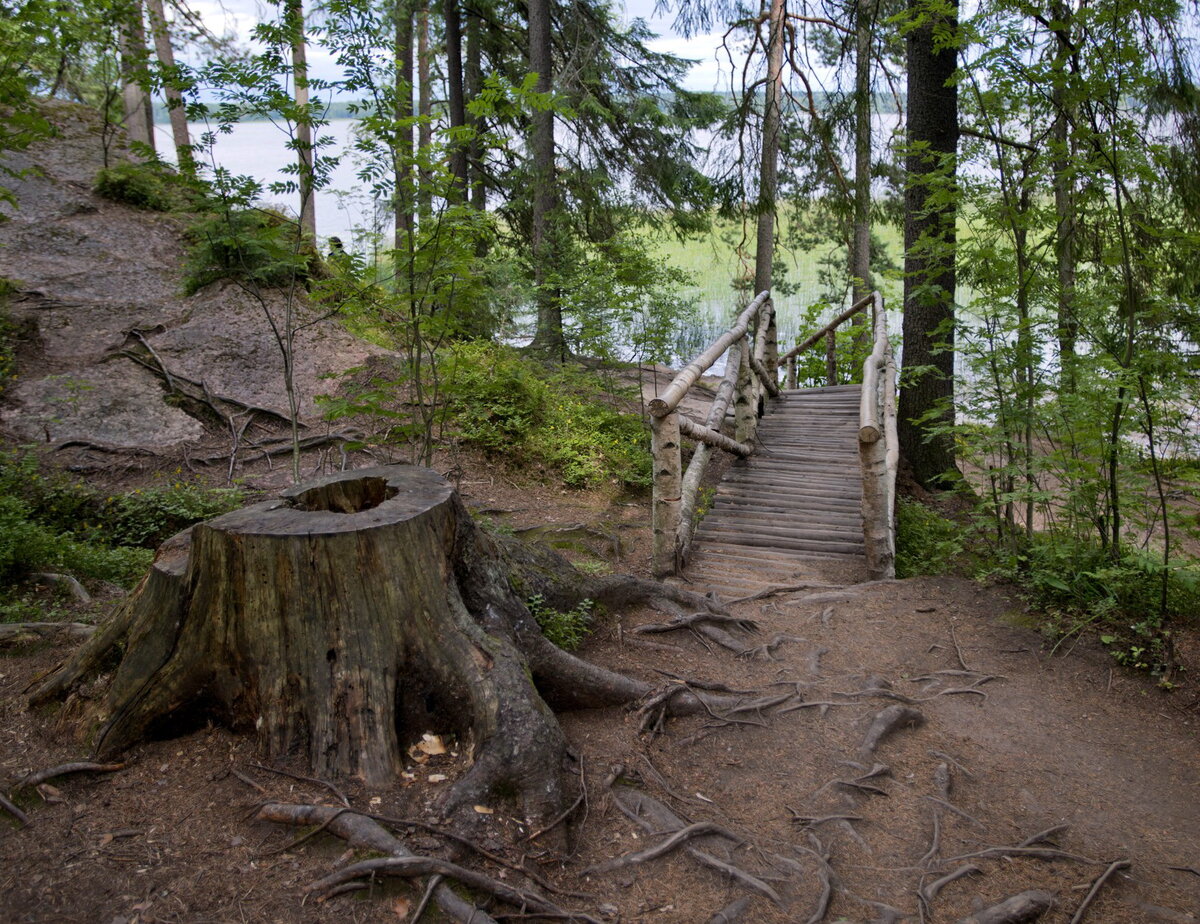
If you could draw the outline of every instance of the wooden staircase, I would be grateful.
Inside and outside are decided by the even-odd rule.
[[[788,584],[813,576],[857,578],[865,567],[862,504],[862,473],[857,444],[861,390],[858,384],[783,391],[771,404],[757,429],[758,450],[751,458],[734,461],[719,485],[713,507],[697,526],[685,579],[717,591],[725,598],[747,595],[774,584]]]

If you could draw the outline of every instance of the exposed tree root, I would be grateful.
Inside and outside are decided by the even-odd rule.
[[[643,850],[612,859],[584,869],[582,875],[605,873],[630,865],[646,862],[663,856],[696,837],[710,835],[722,837],[740,844],[742,840],[723,827],[712,822],[697,822],[675,831],[659,843]]]
[[[1013,896],[997,904],[961,919],[956,924],[1021,924],[1035,920],[1052,907],[1054,898],[1048,893],[1038,890],[1030,890]]]
[[[884,739],[899,728],[919,725],[924,722],[924,715],[915,709],[900,705],[894,705],[886,708],[876,715],[859,748],[859,753],[865,757],[872,755]]]
[[[387,875],[408,878],[436,875],[454,879],[474,890],[485,892],[509,904],[541,914],[602,924],[598,919],[586,914],[568,912],[534,892],[513,887],[493,878],[439,858],[415,856],[396,856],[366,860],[329,874],[311,885],[309,892],[324,896],[337,887],[354,879],[366,876]]]
[[[96,630],[96,626],[80,623],[28,622],[26,623],[8,623],[0,624],[0,647],[20,644],[31,641],[62,636],[72,639],[84,640],[92,636]]]
[[[817,874],[821,884],[821,889],[816,907],[811,915],[807,920],[806,924],[820,924],[824,919],[827,913],[832,899],[833,887],[833,872],[829,862],[829,855],[815,835],[810,833],[808,838],[813,847],[809,852],[815,857],[818,862]]]
[[[612,786],[610,781],[610,791],[614,803],[620,811],[646,831],[657,834],[679,832],[688,824],[665,805],[647,794],[634,789]],[[778,905],[783,904],[777,891],[761,879],[735,865],[722,860],[706,852],[693,843],[687,843],[683,848],[697,861],[732,878],[769,899]],[[621,768],[617,768],[609,779],[614,782]]]
[[[74,761],[31,773],[17,782],[15,788],[28,787],[35,787],[50,780],[67,775],[85,772],[110,773],[124,769],[126,763],[99,763],[91,761]]]
[[[971,864],[964,864],[953,871],[930,883],[920,888],[919,895],[926,903],[931,903],[943,888],[968,875],[981,872],[980,868]]]
[[[353,846],[386,853],[398,858],[411,858],[415,856],[399,840],[384,829],[380,824],[366,816],[345,809],[311,805],[295,805],[280,803],[268,803],[260,807],[257,817],[262,820],[299,826],[320,825]],[[445,884],[433,888],[433,899],[440,909],[459,924],[496,924],[494,919],[462,898]]]
[[[741,897],[727,905],[707,920],[704,924],[737,924],[750,906],[752,900],[748,897]]]
[[[741,618],[714,612],[696,612],[677,616],[666,623],[643,624],[630,630],[631,634],[653,634],[693,628],[703,624],[732,627],[748,632],[758,631],[758,624],[752,620]]]
[[[77,579],[70,575],[50,572],[40,572],[30,576],[36,582],[63,589],[77,602],[84,605],[92,603],[92,597]]]
[[[29,816],[0,792],[0,809],[8,813],[18,821],[23,826],[27,826],[30,822]]]
[[[794,809],[788,808],[792,815],[791,821],[806,826],[815,826],[829,822],[842,821],[862,821],[862,816],[850,814],[830,814],[818,816],[803,815],[799,813]]]
[[[1107,868],[1093,883],[1089,891],[1076,910],[1070,921],[1070,924],[1081,924],[1088,909],[1099,893],[1106,881],[1121,869],[1125,869],[1131,867],[1131,861],[1123,859],[1112,862]]]
[[[761,645],[744,649],[738,656],[748,659],[775,660],[774,651],[784,643],[789,642],[804,643],[805,639],[795,636],[781,633],[775,635],[771,640]]]

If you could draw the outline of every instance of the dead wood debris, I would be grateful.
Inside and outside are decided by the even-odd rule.
[[[999,903],[961,919],[956,924],[1020,924],[1035,920],[1052,907],[1054,898],[1048,893],[1040,890],[1029,890],[1010,897]]]
[[[1093,883],[1089,891],[1078,907],[1071,919],[1069,924],[1080,924],[1083,920],[1086,912],[1107,880],[1120,870],[1131,867],[1131,862],[1127,859],[1121,859],[1111,863],[1106,869]]]

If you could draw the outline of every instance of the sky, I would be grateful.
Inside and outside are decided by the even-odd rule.
[[[695,61],[684,83],[686,89],[709,91],[727,89],[728,75],[723,76],[718,55],[722,37],[720,31],[688,38],[674,34],[673,15],[655,16],[656,0],[623,0],[628,20],[637,17],[645,20],[660,37],[649,43],[652,50],[671,53]],[[206,26],[217,34],[232,32],[245,42],[264,8],[262,0],[191,0],[190,5],[201,17]],[[309,67],[315,76],[334,78],[336,72],[329,56],[314,48],[309,51]]]

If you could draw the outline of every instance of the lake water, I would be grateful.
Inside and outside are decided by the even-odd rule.
[[[359,179],[351,151],[355,119],[335,119],[320,131],[333,140],[325,152],[340,155],[327,186],[316,192],[315,203],[318,235],[323,244],[332,236],[338,236],[348,248],[369,254],[382,235],[386,243],[392,220],[385,203],[373,202],[368,184]],[[253,176],[265,187],[296,178],[285,172],[295,155],[287,147],[287,132],[269,121],[249,121],[236,124],[231,134],[219,136],[213,149],[200,158],[209,170],[218,165],[237,175]],[[691,267],[704,282],[683,293],[697,301],[700,324],[683,334],[678,350],[685,354],[726,328],[739,309],[730,281],[744,270],[735,258],[732,247],[717,242],[711,250],[711,264],[702,268]],[[818,262],[812,254],[785,253],[780,256],[788,263],[787,278],[794,291],[775,298],[782,346],[793,343],[802,332],[801,319],[806,307],[822,298],[822,286],[817,276]],[[265,192],[261,202],[296,213],[299,206],[299,195]],[[158,150],[168,160],[174,155],[169,126],[157,124]],[[885,116],[875,128],[878,136],[893,128],[897,117]],[[203,123],[189,125],[194,141],[209,129]],[[513,338],[519,341],[524,334],[519,324]],[[899,324],[898,315],[889,322]]]

